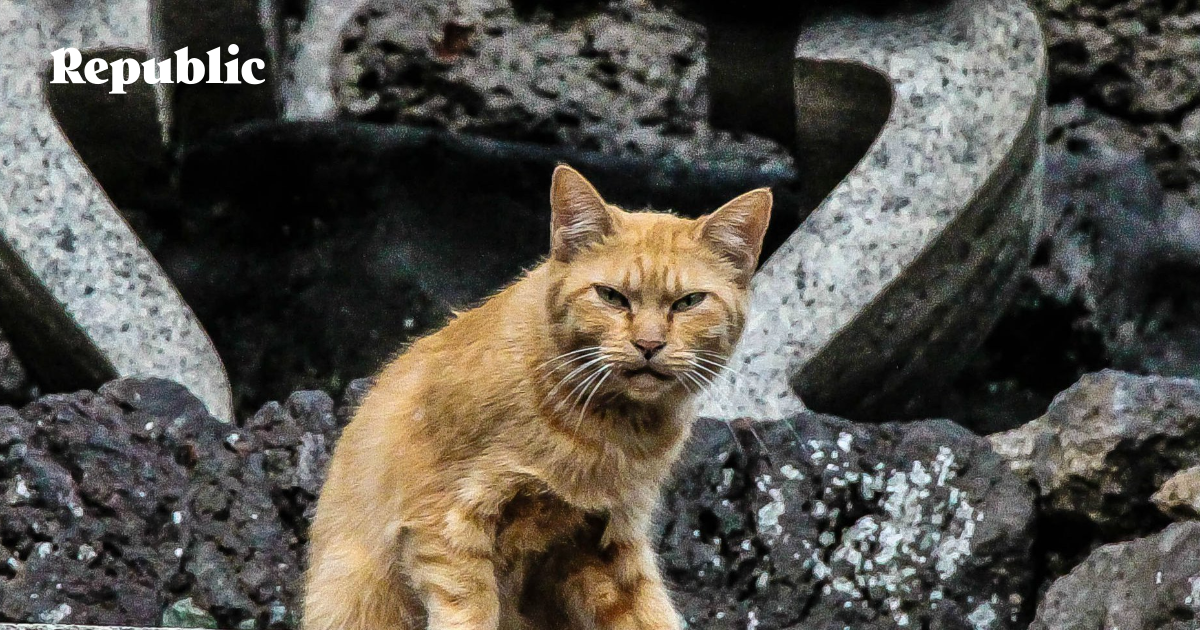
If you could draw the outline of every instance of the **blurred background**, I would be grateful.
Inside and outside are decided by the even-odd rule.
[[[50,86],[51,105],[75,147],[201,320],[224,361],[241,415],[299,388],[339,391],[353,379],[370,375],[406,341],[439,326],[451,308],[471,305],[540,257],[547,241],[545,192],[552,164],[564,160],[584,170],[614,202],[699,214],[749,186],[772,185],[781,197],[767,253],[784,240],[865,151],[875,131],[868,125],[837,153],[811,155],[796,145],[789,53],[805,24],[821,17],[820,7],[782,8],[755,2],[733,9],[703,2],[483,0],[348,3],[291,1],[243,6],[244,20],[187,7],[168,13],[161,31],[197,49],[242,40],[242,55],[269,58],[274,78],[265,86],[177,86],[170,138],[160,139],[154,113],[89,86]],[[924,406],[924,415],[949,417],[982,431],[1010,428],[1041,413],[1053,396],[1087,372],[1111,366],[1139,373],[1200,376],[1200,221],[1197,216],[1200,144],[1200,53],[1195,44],[1200,12],[1191,2],[1038,0],[1032,4],[1045,26],[1050,57],[1046,201],[1054,216],[1017,297],[966,369]],[[22,368],[19,352],[0,344],[0,402],[20,404],[47,390]],[[331,93],[314,99],[301,74],[313,72],[306,54],[332,36]],[[931,3],[857,3],[850,6],[863,13],[916,10]],[[884,120],[871,102],[858,102],[856,116]]]

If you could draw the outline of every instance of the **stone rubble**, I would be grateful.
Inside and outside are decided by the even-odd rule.
[[[1047,573],[1052,577],[1063,574],[1099,545],[1154,533],[1170,522],[1152,503],[1152,497],[1175,473],[1200,464],[1200,382],[1187,379],[1139,376],[1110,370],[1089,375],[1055,399],[1046,415],[1015,430],[991,436],[990,441],[997,452],[1009,461],[1013,471],[1037,491]]]
[[[1038,609],[1036,617],[1028,630],[1196,630],[1200,622],[1200,523],[1190,522],[1171,526],[1162,532],[1146,538],[1101,547],[1080,566],[1050,587]]]
[[[338,406],[322,392],[299,392],[230,427],[214,420],[185,389],[162,380],[112,382],[98,392],[48,396],[20,410],[0,410],[0,621],[278,628],[294,627],[308,522],[332,446],[368,382],[353,382]],[[687,616],[720,628],[755,622],[762,628],[854,626],[956,628],[965,623],[1015,629],[1026,617],[1033,586],[1030,557],[1034,513],[1031,494],[981,439],[946,421],[874,426],[819,416],[803,416],[785,424],[738,428],[736,442],[726,426],[711,420],[698,427],[698,439],[668,496],[660,539],[664,566]]]
[[[713,129],[708,123],[707,64],[704,28],[668,8],[637,0],[625,0],[604,4],[583,20],[561,19],[555,10],[522,11],[523,4],[503,0],[467,0],[451,3],[434,0],[378,0],[366,3],[346,29],[335,67],[334,85],[338,107],[344,115],[364,120],[441,128],[489,137],[586,148],[608,154],[688,161],[715,159],[778,168],[790,166],[789,148],[751,136],[741,137]],[[514,47],[513,40],[529,43]]]
[[[308,515],[341,423],[332,400],[321,392],[298,392],[281,405],[272,404],[238,427],[221,424],[183,387],[163,380],[112,381],[98,392],[47,396],[17,411],[0,406],[0,620],[111,625],[156,625],[165,620],[198,619],[201,611],[224,629],[250,623],[262,628],[294,627]]]
[[[1151,498],[1154,503],[1163,513],[1181,520],[1192,520],[1200,518],[1200,467],[1193,467],[1176,474],[1166,481],[1162,486]]]
[[[752,627],[773,628],[1024,628],[1034,587],[1031,552],[1034,522],[1033,496],[981,439],[946,420],[872,426],[808,413],[779,422],[737,425],[738,442],[730,442],[728,428],[717,421],[704,421],[696,430],[701,437],[667,494],[661,549],[664,568],[672,581],[686,620],[694,627],[724,629]]]

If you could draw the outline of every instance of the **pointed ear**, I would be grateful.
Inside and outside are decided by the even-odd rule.
[[[598,242],[613,230],[613,217],[606,204],[594,187],[580,174],[569,166],[559,165],[553,173],[551,192],[552,223],[551,228],[551,255],[557,260],[565,262],[590,246]]]
[[[748,283],[756,268],[764,237],[769,221],[773,200],[772,194],[768,188],[761,188],[746,193],[736,198],[701,220],[700,234],[702,239],[720,255],[734,265],[739,272],[738,281],[744,285]]]

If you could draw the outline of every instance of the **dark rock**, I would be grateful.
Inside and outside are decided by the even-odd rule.
[[[662,564],[689,625],[704,628],[819,629],[928,628],[1019,628],[1032,611],[1033,573],[1031,558],[1034,496],[982,439],[947,421],[870,425],[807,414],[786,423],[739,425],[735,444],[725,426],[708,420],[697,427],[697,441],[666,495],[665,522],[661,540]]]
[[[10,574],[0,599],[0,616],[10,620],[39,621],[69,610],[61,619],[76,623],[157,625],[167,604],[187,595],[226,625],[263,615],[274,601],[293,592],[285,570],[296,565],[259,469],[245,465],[236,453],[225,448],[232,430],[209,416],[202,405],[181,387],[164,381],[127,380],[110,383],[98,392],[44,397],[4,423],[3,457],[0,475],[7,489],[0,510],[0,538]]]
[[[1200,264],[1200,213],[1176,195],[1166,195],[1141,154],[1127,149],[1132,142],[1111,132],[1111,121],[1073,105],[1055,110],[1057,134],[1048,150],[1046,202],[1057,221],[1043,240],[1040,257],[1030,274],[1041,291],[1059,304],[1078,302],[1089,312],[1079,325],[1099,332],[1114,368],[1165,375],[1200,377]]]
[[[1155,253],[1154,228],[1162,227],[1164,192],[1144,158],[1126,142],[1114,141],[1105,129],[1110,119],[1075,104],[1052,109],[1052,131],[1047,150],[1047,174],[1045,198],[1048,212],[1054,219],[1045,232],[1039,264],[1030,272],[1048,295],[1065,302],[1080,293],[1089,307],[1095,310],[1124,278],[1121,265]]]
[[[321,392],[298,392],[282,405],[270,404],[242,427],[224,425],[208,415],[200,402],[180,386],[163,380],[115,380],[97,392],[47,396],[17,412],[0,406],[0,621],[51,622],[153,626],[186,612],[212,616],[222,628],[252,621],[263,627],[295,625],[307,517],[340,425],[332,400]]]
[[[375,0],[354,19],[345,34],[335,82],[337,101],[345,115],[366,120],[435,127],[492,137],[585,148],[611,154],[665,158],[693,162],[718,156],[725,160],[782,167],[790,162],[788,149],[769,141],[716,131],[708,123],[706,34],[703,28],[660,4],[626,0],[604,3],[551,3],[481,0],[447,3],[436,0]]]
[[[112,382],[97,393],[47,396],[19,412],[0,407],[0,621],[156,625],[164,620],[230,627],[294,627],[308,521],[336,438],[370,383],[354,381],[339,408],[324,392],[297,392],[283,404],[271,403],[238,427],[220,424],[183,388],[161,380]],[[982,440],[946,421],[870,426],[819,416],[796,417],[796,432],[782,424],[756,426],[761,442],[743,425],[735,445],[724,425],[705,421],[667,501],[661,544],[664,564],[687,616],[708,628],[741,627],[755,619],[759,628],[883,628],[908,623],[932,628],[1013,627],[1030,612],[1032,496]]]
[[[983,349],[959,378],[939,413],[986,432],[1013,428],[1041,413],[1055,394],[1085,373],[1108,367],[1143,373],[1197,377],[1200,364],[1200,257],[1196,242],[1200,234],[1200,96],[1195,78],[1200,70],[1200,52],[1190,47],[1200,23],[1200,5],[1193,1],[1127,0],[1036,0],[1031,3],[1045,25],[1050,58],[1050,118],[1047,180],[1048,210],[1061,216],[1043,238],[1029,279]]]
[[[1100,334],[1087,321],[1089,311],[1076,301],[1060,303],[1045,295],[1030,278],[1025,278],[1008,310],[1001,318],[980,349],[956,378],[930,414],[950,418],[980,434],[990,434],[1016,428],[1043,414],[1055,396],[1085,374],[1103,369],[1110,365]]]
[[[214,629],[218,627],[215,619],[206,611],[196,606],[191,598],[186,598],[171,605],[163,614],[162,626],[172,628],[205,628]]]
[[[1137,150],[1144,153],[1161,182],[1169,189],[1185,193],[1193,206],[1200,201],[1200,141],[1194,131],[1200,122],[1196,109],[1200,102],[1200,51],[1191,45],[1200,31],[1200,7],[1194,1],[1166,2],[1159,0],[1115,0],[1095,3],[1088,0],[1037,0],[1032,3],[1044,20],[1050,57],[1050,102],[1066,103],[1077,99],[1121,122],[1138,140]]]
[[[16,355],[11,344],[6,337],[3,331],[0,331],[0,405],[20,406],[29,402],[38,397],[39,389],[24,365]]]
[[[1131,119],[1168,119],[1192,109],[1200,98],[1200,85],[1193,80],[1200,74],[1200,51],[1189,44],[1200,35],[1200,23],[1195,2],[1170,2],[1139,0],[1118,0],[1097,3],[1086,0],[1035,0],[1034,4],[1045,17],[1056,94],[1081,94],[1098,106]]]
[[[1049,574],[1061,575],[1097,545],[1155,532],[1168,522],[1150,500],[1157,490],[1177,472],[1200,464],[1200,382],[1186,379],[1136,376],[1111,370],[1087,376],[1056,399],[1046,415],[1020,428],[990,437],[992,444],[1019,476],[1030,481],[1038,492],[1043,531],[1050,537],[1043,540]]]
[[[295,538],[294,551],[301,554],[307,539],[307,529],[315,514],[316,502],[333,449],[344,422],[335,410],[333,400],[322,391],[303,391],[292,394],[284,404],[270,402],[244,424],[248,440],[237,447],[249,453],[248,463],[265,471],[270,491],[284,524]]]
[[[1123,630],[1194,630],[1200,626],[1197,619],[1200,614],[1200,523],[1175,524],[1151,537],[1103,547],[1091,554],[1083,564],[1051,586],[1040,606],[1030,630],[1088,630],[1116,628]]]

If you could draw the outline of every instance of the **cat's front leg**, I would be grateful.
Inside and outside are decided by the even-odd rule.
[[[601,557],[584,565],[564,583],[564,600],[573,617],[583,621],[582,625],[595,627],[602,630],[679,630],[682,626],[657,567],[655,554],[647,537],[639,532],[628,536],[612,536]]]
[[[414,537],[409,561],[410,575],[427,611],[428,619],[428,630],[496,630],[499,623],[499,599],[492,552],[492,539],[481,525],[470,524],[450,531],[428,532]]]

